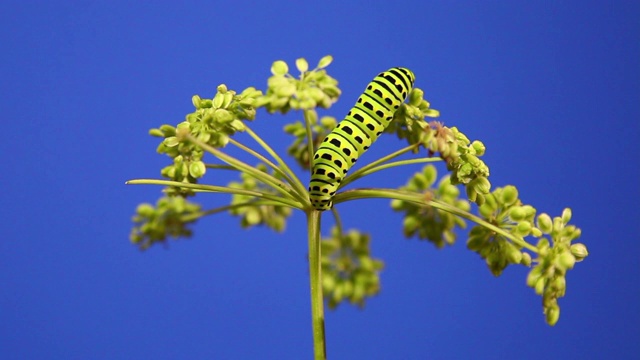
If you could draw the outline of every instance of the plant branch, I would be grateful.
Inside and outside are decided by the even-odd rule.
[[[420,146],[420,144],[412,144],[396,151],[377,160],[370,163],[355,171],[346,177],[341,183],[340,188],[362,177],[367,174],[370,169],[374,168],[379,165],[406,153],[412,151]]]
[[[284,182],[265,172],[259,170],[254,167],[239,160],[197,139],[189,134],[185,136],[195,144],[218,158],[222,161],[236,168],[240,171],[248,174],[260,181],[271,187],[282,194],[287,198],[291,199],[294,198],[302,204],[306,205],[309,201],[306,196],[301,195]]]
[[[445,211],[473,222],[507,238],[516,244],[537,254],[539,251],[536,247],[530,244],[523,239],[512,234],[499,227],[492,224],[477,216],[446,203],[436,200],[427,200],[423,194],[393,189],[354,189],[339,193],[334,198],[334,204],[358,199],[369,198],[381,198],[398,199],[415,203],[421,205],[425,205]]]
[[[307,188],[304,186],[296,175],[275,151],[254,132],[245,124],[246,130],[249,135],[266,151],[274,158],[279,165],[281,170],[286,173],[286,177],[290,180],[290,183],[293,188],[303,199],[307,199],[308,195]]]
[[[286,197],[282,197],[272,194],[249,190],[227,187],[210,185],[186,183],[168,180],[148,179],[134,179],[124,183],[128,185],[148,184],[155,185],[172,186],[192,189],[196,191],[235,194],[252,196],[273,201],[279,205],[283,206],[287,206],[292,208],[303,209],[304,207],[302,203],[297,202],[293,199]]]
[[[311,299],[312,315],[312,322],[314,349],[314,360],[326,360],[326,352],[324,314],[324,305],[322,283],[320,234],[321,216],[321,212],[316,210],[309,210],[307,213],[308,237]]]

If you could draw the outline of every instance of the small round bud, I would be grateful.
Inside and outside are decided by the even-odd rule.
[[[193,97],[192,95],[192,103],[196,109],[199,109],[200,107],[201,99],[198,95],[194,95]]]
[[[547,234],[551,232],[553,227],[553,224],[551,218],[548,214],[544,213],[543,213],[538,216],[537,221],[537,226],[542,232]]]
[[[151,204],[147,203],[144,203],[137,206],[136,213],[142,216],[148,217],[152,216],[155,211],[155,209]]]
[[[154,128],[149,130],[149,135],[156,137],[163,137],[165,136],[163,132],[159,129]]]
[[[513,206],[509,211],[509,217],[514,221],[521,221],[525,219],[526,215],[526,213],[522,206]]]
[[[522,252],[521,264],[527,266],[531,266],[532,260],[531,256],[530,254],[526,252]]]
[[[232,113],[225,109],[218,108],[220,109],[216,109],[213,115],[214,120],[219,123],[228,123],[232,121],[234,117]]]
[[[327,55],[320,59],[320,60],[317,67],[319,68],[317,69],[322,69],[328,66],[332,63],[333,59],[334,58],[330,55]]]
[[[526,282],[527,286],[532,287],[534,287],[541,276],[541,270],[540,266],[537,266],[532,269],[527,276]]]
[[[531,231],[532,227],[530,222],[526,221],[520,221],[517,225],[516,227],[516,231],[518,235],[523,236],[527,236]]]
[[[415,88],[414,88],[411,92],[409,96],[409,104],[410,104],[414,106],[418,106],[421,102],[423,99],[424,93],[421,89]]]
[[[192,162],[189,166],[189,174],[195,178],[201,178],[206,172],[206,168],[204,162],[200,161],[194,161],[196,162]]]
[[[535,284],[534,289],[537,295],[542,295],[544,292],[545,287],[546,283],[546,279],[543,277],[539,277],[541,278],[538,278]]]
[[[271,71],[273,75],[284,75],[289,72],[288,71],[288,66],[285,61],[279,60],[274,62],[271,68]]]
[[[298,70],[302,73],[306,72],[308,69],[308,62],[303,58],[299,58],[297,59],[296,60],[296,66]]]
[[[566,292],[566,280],[564,276],[558,276],[553,280],[552,285],[551,285],[556,292],[556,296],[559,298],[564,296]]]
[[[483,143],[479,141],[475,140],[477,141],[473,141],[471,145],[474,150],[476,155],[479,156],[483,156],[486,150],[486,149]]]
[[[515,264],[519,264],[522,260],[522,252],[517,249],[513,246],[511,244],[507,250],[507,256],[509,263]]]
[[[563,210],[562,217],[562,221],[565,226],[570,220],[572,216],[572,211],[570,208],[566,208]]]
[[[560,309],[556,304],[555,306],[545,309],[545,313],[546,321],[550,326],[554,326],[557,322],[559,319],[560,313]]]
[[[571,245],[570,249],[572,254],[576,259],[577,262],[581,261],[588,256],[588,252],[587,248],[584,244],[580,243],[576,243],[576,244]]]
[[[504,187],[500,195],[501,199],[500,200],[504,205],[508,206],[514,204],[518,199],[518,192],[516,187],[511,185]]]
[[[572,252],[565,251],[560,254],[558,258],[558,263],[562,269],[567,270],[571,269],[573,268],[576,261],[575,257],[570,253]]]

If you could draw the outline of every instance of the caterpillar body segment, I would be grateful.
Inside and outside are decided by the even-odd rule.
[[[332,199],[350,168],[357,160],[377,139],[392,120],[395,112],[405,100],[413,86],[415,75],[407,68],[395,67],[377,75],[358,99],[355,105],[346,116],[324,140],[314,154],[309,192],[312,205],[316,210],[324,211],[332,208]]]

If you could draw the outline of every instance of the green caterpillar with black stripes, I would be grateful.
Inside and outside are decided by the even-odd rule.
[[[333,206],[332,199],[350,168],[357,160],[377,139],[393,119],[394,114],[407,97],[413,86],[415,79],[414,74],[408,69],[400,67],[395,67],[377,75],[358,99],[355,105],[346,116],[324,140],[314,154],[311,178],[309,188],[309,195],[312,206],[317,210],[322,211],[328,210]]]

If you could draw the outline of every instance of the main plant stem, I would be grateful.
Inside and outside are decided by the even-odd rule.
[[[320,229],[321,211],[309,210],[307,214],[308,229],[310,282],[311,296],[312,322],[314,345],[314,360],[326,360],[326,352],[323,301],[322,284],[320,234]]]

